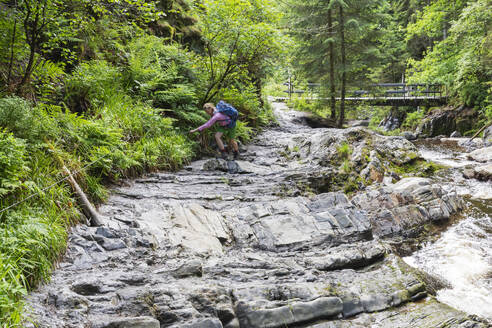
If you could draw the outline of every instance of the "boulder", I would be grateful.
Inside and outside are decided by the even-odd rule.
[[[455,132],[451,133],[450,137],[453,138],[457,138],[462,137],[461,133],[458,131],[453,131]]]
[[[474,168],[474,177],[480,180],[489,181],[487,180],[492,180],[492,163],[490,164],[478,166]]]
[[[452,214],[463,208],[463,200],[453,193],[445,193],[443,189],[437,185],[432,184],[431,180],[423,178],[404,178],[393,185],[382,187],[371,187],[364,193],[357,194],[351,201],[366,212],[371,219],[371,223],[373,230],[373,234],[382,237],[387,237],[399,235],[412,237],[418,234],[426,223],[430,223],[436,221],[448,220]]]
[[[416,140],[417,138],[417,137],[414,133],[407,131],[406,131],[402,133],[402,136],[406,139],[411,141],[412,140]]]
[[[456,112],[451,110],[439,110],[434,112],[422,123],[417,127],[416,134],[420,137],[434,137],[440,135],[448,135],[456,130]]]
[[[484,148],[481,148],[476,150],[468,154],[467,158],[474,160],[478,162],[491,162],[492,160],[492,146]]]
[[[177,269],[173,272],[173,276],[177,278],[183,278],[192,276],[196,276],[201,277],[203,273],[201,261],[197,260],[193,260],[183,264]]]

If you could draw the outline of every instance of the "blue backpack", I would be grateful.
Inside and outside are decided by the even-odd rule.
[[[231,119],[229,123],[226,127],[229,128],[233,128],[236,126],[236,122],[238,118],[239,114],[237,110],[234,107],[227,103],[221,100],[216,106],[218,112],[227,115]]]

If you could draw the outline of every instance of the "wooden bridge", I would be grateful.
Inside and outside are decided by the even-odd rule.
[[[376,106],[436,106],[446,104],[448,99],[446,91],[443,85],[437,84],[415,84],[393,83],[372,84],[367,90],[362,90],[348,91],[345,99],[346,103],[359,104],[368,104]],[[292,94],[304,94],[306,90],[296,90],[293,85],[289,83],[283,84],[288,86],[288,90],[284,91],[288,94],[288,97],[276,97],[280,101],[285,101],[292,98]],[[311,93],[311,97],[306,97],[307,100],[326,99],[330,98],[320,98],[314,95],[319,93],[320,84],[310,83],[307,86]],[[335,99],[340,102],[340,96]]]

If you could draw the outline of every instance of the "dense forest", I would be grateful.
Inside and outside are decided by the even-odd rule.
[[[476,124],[469,130],[474,132],[492,118],[492,36],[492,7],[490,1],[398,0],[306,0],[301,2],[290,0],[158,0],[0,0],[0,321],[2,327],[18,327],[23,319],[23,296],[41,281],[48,279],[54,264],[64,251],[69,226],[85,220],[65,179],[64,167],[71,172],[92,202],[101,204],[108,196],[107,185],[152,171],[178,169],[205,151],[198,139],[186,132],[207,120],[202,105],[223,99],[239,109],[238,137],[244,143],[274,120],[266,95],[283,95],[284,83],[291,76],[299,86],[314,82],[321,84],[319,93],[326,99],[308,103],[302,96],[294,100],[294,106],[332,119],[342,128],[347,118],[370,117],[376,123],[391,109],[345,105],[344,99],[350,90],[366,88],[375,83],[437,83],[446,86],[451,107],[465,106],[476,112]],[[399,108],[405,118],[402,128],[414,129],[429,109]]]

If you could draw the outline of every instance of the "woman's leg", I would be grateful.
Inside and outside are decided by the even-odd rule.
[[[238,145],[236,141],[234,140],[236,139],[231,139],[230,142],[232,145],[233,151],[235,152],[239,152]]]
[[[224,147],[223,143],[221,139],[221,138],[223,134],[222,132],[216,132],[215,135],[215,139],[220,151],[223,152],[225,150]]]

